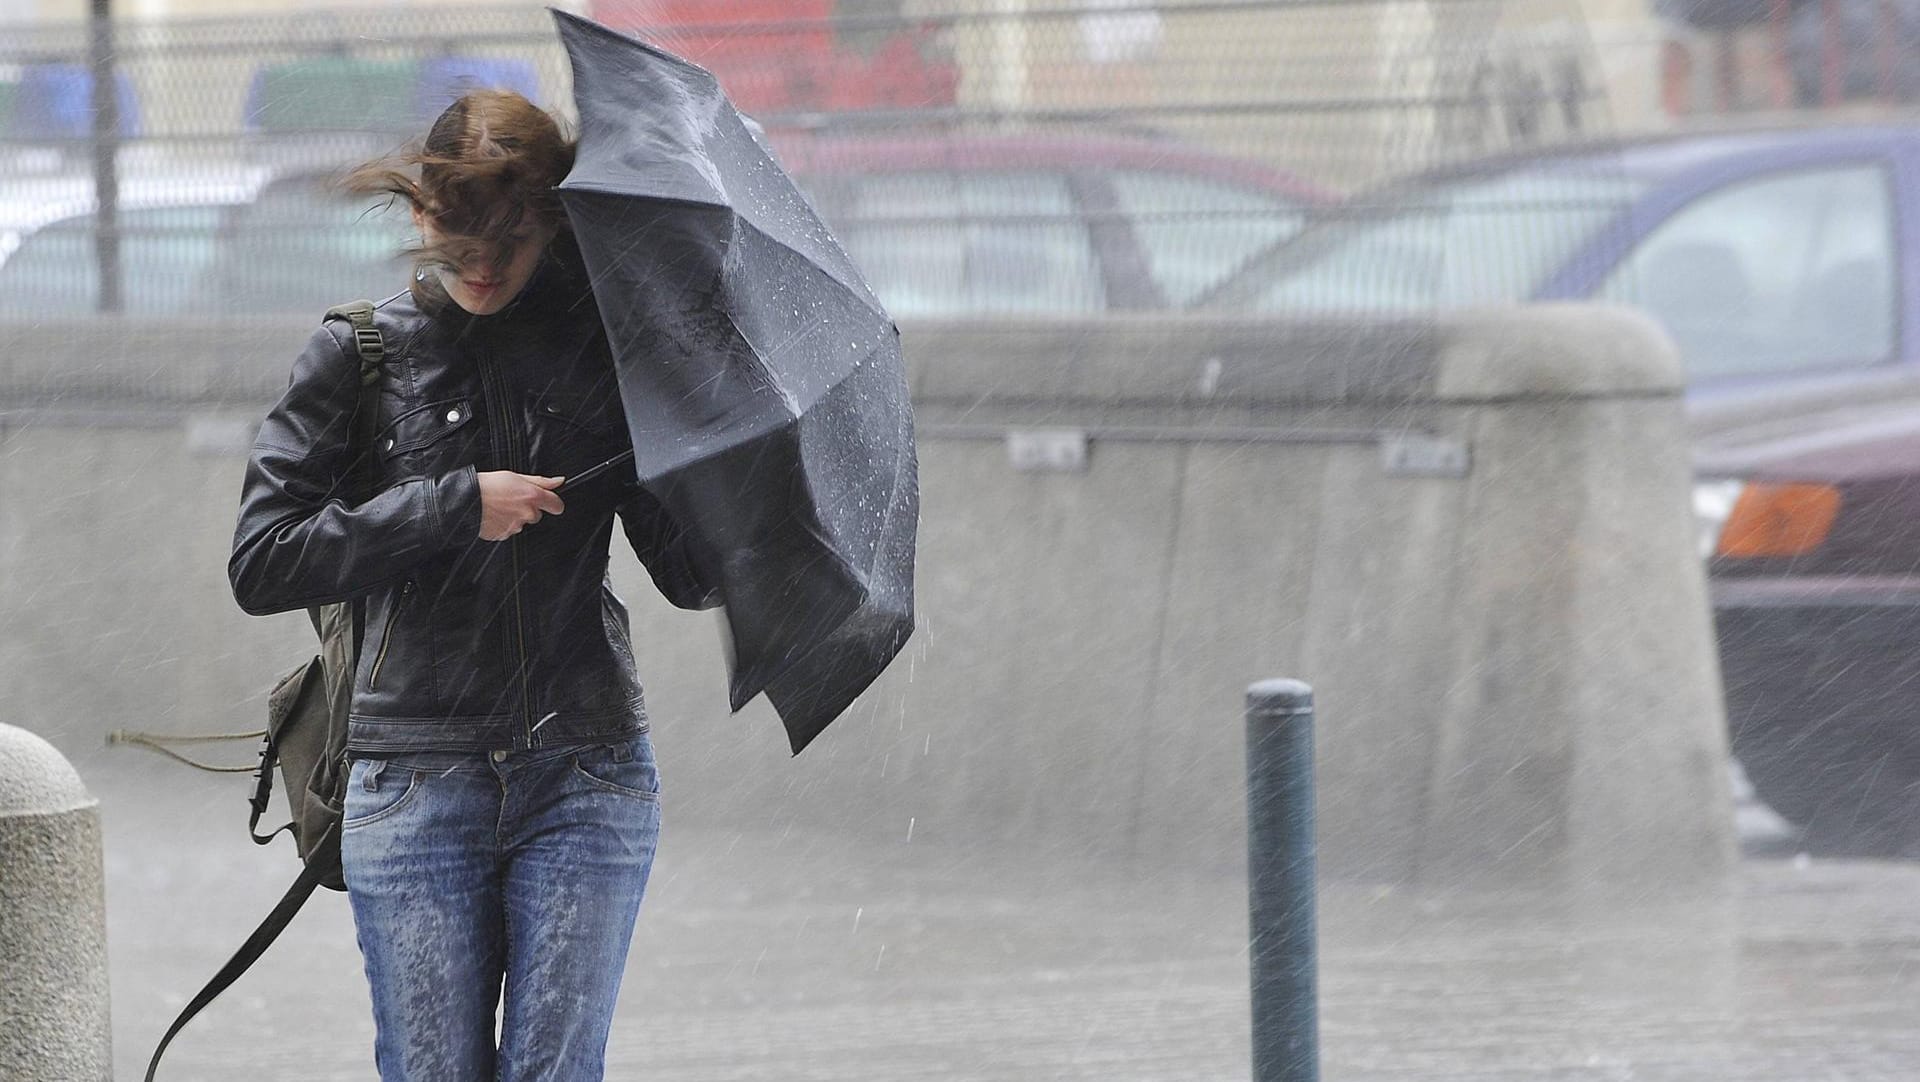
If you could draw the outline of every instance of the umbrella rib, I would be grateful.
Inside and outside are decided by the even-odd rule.
[[[731,312],[721,309],[734,336],[750,348],[744,354],[754,368],[761,383],[780,392],[790,410],[797,409],[797,403],[788,390],[773,379],[771,371],[756,351],[758,347],[734,318]],[[628,244],[612,252],[607,261],[607,270],[598,276],[589,275],[589,291],[596,289],[604,279],[627,255],[641,246],[643,239],[637,237]],[[686,261],[684,257],[680,260],[662,263],[641,281],[649,281]],[[690,389],[697,390],[713,385],[725,377],[725,372],[717,371]],[[725,258],[723,253],[720,267],[716,267],[713,279],[718,284],[723,273]],[[825,277],[844,288],[844,284],[822,271]],[[674,203],[679,201],[657,200],[661,203]],[[729,249],[734,242],[729,238],[727,245]],[[809,266],[817,266],[811,260],[807,260]],[[795,253],[804,259],[804,253]],[[655,214],[656,219],[665,214]],[[756,228],[756,232],[766,235]]]
[[[647,201],[690,208],[733,211],[731,203],[682,197],[637,193],[590,182],[573,181],[564,183],[557,189],[563,196],[569,193],[579,193],[611,197],[631,201]]]
[[[570,25],[578,31],[608,38],[624,46],[637,47],[656,59],[682,69],[694,77],[697,82],[708,84],[717,92],[718,80],[710,71],[694,62],[636,36],[621,33],[582,16],[550,6],[549,11],[561,25]]]
[[[862,277],[861,284],[867,288],[864,294],[833,274],[811,256],[774,236],[743,216],[738,216],[756,233],[771,243],[791,253],[819,271],[825,277],[848,292],[856,301],[876,314],[891,321],[891,316],[885,310],[871,290],[871,286]],[[847,259],[849,266],[853,266],[857,275],[860,271],[841,243],[834,237],[833,243]],[[825,222],[816,216],[815,220],[825,229]],[[831,238],[831,230],[826,231]]]
[[[765,380],[766,385],[779,392],[790,413],[797,415],[801,410],[801,405],[787,386],[772,377],[772,371],[760,353],[762,349],[740,324],[730,309],[723,308],[722,311],[736,336],[750,347],[747,353]],[[860,299],[846,284],[804,253],[770,235],[744,218],[740,218],[761,237],[798,257],[823,278]],[[780,352],[792,346],[803,335],[812,333],[820,324],[808,324],[803,328],[797,329],[780,342],[766,347],[767,357],[777,356]],[[885,318],[889,318],[883,309],[876,310],[871,306],[864,306]]]

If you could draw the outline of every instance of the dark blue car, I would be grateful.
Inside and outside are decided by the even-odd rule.
[[[1204,308],[1275,313],[1411,314],[1467,305],[1589,299],[1631,305],[1657,318],[1679,345],[1688,375],[1702,555],[1708,559],[1734,750],[1761,796],[1823,850],[1920,855],[1920,341],[1906,331],[1920,307],[1920,126],[1864,125],[1675,135],[1484,161],[1432,173],[1362,194],[1250,263],[1200,302]]]
[[[1907,208],[1920,206],[1920,127],[1862,126],[1681,136],[1585,147],[1553,154],[1482,161],[1362,194],[1332,212],[1293,242],[1269,251],[1201,301],[1202,307],[1283,314],[1318,312],[1407,313],[1470,305],[1556,300],[1607,300],[1638,306],[1660,320],[1679,342],[1693,383],[1705,393],[1749,381],[1771,385],[1783,377],[1837,375],[1917,359],[1901,347],[1898,313],[1920,303],[1915,279],[1898,271],[1920,256],[1920,221]]]

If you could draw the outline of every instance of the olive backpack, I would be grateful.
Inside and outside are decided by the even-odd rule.
[[[280,901],[231,958],[180,1013],[155,1050],[146,1073],[146,1082],[153,1082],[162,1056],[175,1035],[201,1010],[224,991],[268,949],[319,885],[344,891],[340,839],[348,766],[346,748],[348,708],[357,657],[364,630],[364,604],[358,600],[311,607],[308,612],[320,642],[320,652],[282,677],[268,695],[267,728],[251,733],[182,738],[150,733],[115,732],[109,742],[144,744],[198,768],[223,772],[254,771],[256,777],[250,801],[249,835],[262,846],[284,831],[290,834],[304,867]],[[359,361],[359,392],[350,425],[347,490],[368,495],[367,474],[386,350],[369,301],[358,301],[330,308],[325,318],[349,320]],[[173,752],[164,744],[263,737],[258,767],[227,768],[206,766]],[[292,815],[286,824],[264,835],[259,832],[261,818],[268,810],[276,768]]]

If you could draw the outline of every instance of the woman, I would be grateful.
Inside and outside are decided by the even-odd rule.
[[[623,605],[605,582],[615,517],[659,588],[681,608],[716,604],[672,520],[627,474],[606,473],[560,495],[561,481],[630,447],[605,335],[554,188],[572,166],[573,146],[552,118],[515,93],[471,92],[438,117],[418,151],[356,169],[347,186],[405,200],[422,235],[412,288],[376,306],[375,323],[386,351],[372,448],[350,448],[351,417],[361,396],[354,329],[337,319],[320,327],[295,363],[289,391],[266,418],[250,458],[229,575],[240,606],[258,615],[364,596],[367,620],[352,697],[342,858],[376,1021],[375,1059],[383,1082],[601,1079],[610,1019],[659,832],[659,783]],[[497,1048],[495,1010],[505,994]]]

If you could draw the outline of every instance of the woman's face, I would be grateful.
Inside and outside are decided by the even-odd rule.
[[[438,270],[440,280],[448,296],[463,309],[474,315],[488,315],[498,312],[516,297],[530,280],[555,232],[554,227],[527,223],[507,239],[507,244],[490,259],[481,259]],[[428,246],[438,245],[462,239],[438,228],[432,219],[416,209],[413,213],[414,222]]]

